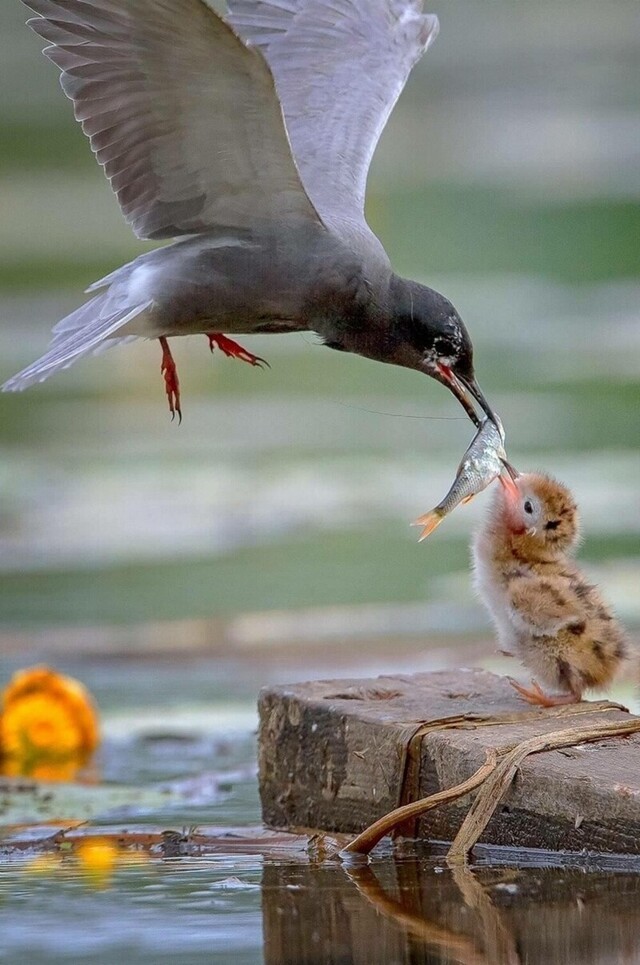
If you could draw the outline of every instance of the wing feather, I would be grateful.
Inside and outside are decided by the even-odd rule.
[[[118,198],[123,214],[139,238],[161,238],[206,231],[219,225],[247,228],[261,219],[294,217],[319,220],[303,186],[291,151],[271,72],[260,51],[250,48],[201,0],[24,0],[38,16],[28,23],[49,45],[44,52],[61,70],[61,87],[74,103],[75,113]]]
[[[410,70],[438,34],[438,17],[424,14],[422,0],[229,0],[229,20],[245,39],[262,49],[273,71],[295,157],[306,190],[325,223],[351,222],[368,231],[364,217],[364,201],[367,176],[371,158],[389,115],[406,82]]]

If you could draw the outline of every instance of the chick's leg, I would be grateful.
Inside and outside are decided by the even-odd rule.
[[[508,678],[510,685],[529,703],[537,706],[548,707],[552,707],[580,702],[582,698],[581,694],[571,692],[567,694],[557,695],[549,695],[544,692],[535,680],[532,680],[531,688],[527,688],[520,684],[512,678]]]

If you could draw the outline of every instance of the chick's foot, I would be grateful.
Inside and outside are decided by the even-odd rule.
[[[540,687],[535,680],[532,681],[531,688],[527,688],[520,684],[512,678],[508,678],[510,685],[529,703],[536,706],[548,707],[547,708],[580,702],[582,696],[572,693],[557,695],[547,695]]]

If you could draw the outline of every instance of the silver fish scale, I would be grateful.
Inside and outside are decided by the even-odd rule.
[[[436,508],[436,512],[447,515],[465,498],[477,494],[489,485],[502,471],[504,467],[501,460],[506,458],[504,447],[504,431],[501,425],[497,425],[488,419],[483,422],[464,455],[459,466],[454,483],[442,502]]]

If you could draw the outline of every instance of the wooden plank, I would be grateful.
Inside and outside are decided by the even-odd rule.
[[[338,832],[357,832],[400,804],[463,782],[482,764],[489,748],[504,748],[531,737],[569,727],[631,719],[629,713],[613,704],[594,702],[543,711],[525,705],[506,680],[484,671],[455,671],[371,679],[319,681],[267,688],[260,695],[259,769],[263,819],[271,828],[316,827]],[[640,734],[532,756],[524,762],[508,794],[480,840],[510,846],[640,854]],[[434,810],[405,832],[442,840],[453,839],[472,801],[469,795],[445,807]],[[410,741],[420,727],[427,732]]]

